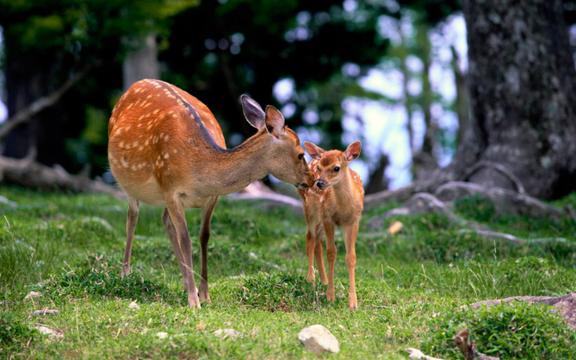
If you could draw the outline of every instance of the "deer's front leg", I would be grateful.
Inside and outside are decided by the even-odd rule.
[[[191,308],[200,308],[200,303],[194,279],[191,250],[191,244],[186,221],[184,209],[181,203],[178,199],[171,199],[167,201],[167,208],[170,219],[175,228],[177,242],[175,250],[178,259],[179,258],[178,253],[180,251],[182,267],[181,268],[188,296],[188,303]]]
[[[326,237],[327,257],[329,269],[328,276],[327,299],[330,301],[335,301],[334,273],[334,269],[336,256],[336,248],[335,241],[334,237],[335,227],[333,223],[329,221],[324,221],[324,228]]]
[[[350,310],[356,310],[358,306],[357,302],[357,298],[355,284],[355,277],[356,257],[355,246],[359,225],[356,221],[356,223],[344,227],[345,242],[346,252],[346,264],[348,269],[349,275],[349,306]]]
[[[210,303],[208,287],[207,253],[207,248],[210,235],[210,229],[211,219],[218,197],[211,198],[202,210],[202,223],[200,232],[201,254],[201,282],[199,292],[199,297],[200,301]]]
[[[128,198],[129,204],[126,225],[126,244],[124,256],[123,267],[121,273],[122,278],[130,274],[131,270],[130,262],[131,260],[131,256],[132,242],[134,237],[136,225],[137,225],[139,212],[139,201],[130,197]]]

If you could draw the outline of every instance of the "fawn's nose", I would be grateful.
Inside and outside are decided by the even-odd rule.
[[[321,179],[316,181],[316,185],[319,189],[323,189],[327,186],[327,182]]]

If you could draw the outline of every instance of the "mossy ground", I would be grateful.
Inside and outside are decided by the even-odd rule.
[[[439,215],[425,215],[388,219],[383,229],[375,231],[362,226],[357,245],[357,283],[360,308],[355,312],[347,311],[347,277],[343,243],[339,234],[336,273],[337,302],[327,303],[322,285],[307,284],[303,217],[283,208],[268,208],[261,204],[221,200],[214,215],[209,251],[210,292],[212,303],[195,312],[187,308],[179,270],[160,222],[161,209],[143,206],[133,250],[133,273],[126,280],[119,277],[123,248],[126,204],[104,196],[36,192],[2,186],[0,194],[17,203],[18,207],[0,206],[0,357],[57,358],[315,358],[298,343],[297,334],[303,327],[317,323],[325,325],[341,342],[341,353],[324,356],[344,359],[405,358],[405,347],[420,347],[439,357],[458,358],[448,341],[458,326],[468,326],[481,351],[501,354],[505,358],[561,358],[576,353],[574,333],[549,308],[508,305],[488,310],[462,310],[461,306],[480,300],[518,295],[557,295],[576,290],[576,225],[571,222],[554,223],[546,220],[496,215],[482,199],[467,199],[455,206],[460,216],[526,238],[554,237],[565,240],[514,245],[501,241],[489,241],[461,231]],[[190,210],[187,215],[196,256],[198,251],[199,210]],[[233,328],[244,334],[240,340],[220,340],[212,334],[218,328]],[[64,339],[53,340],[31,329],[40,324],[64,331]],[[394,237],[385,234],[385,226],[398,219],[404,224],[404,230]],[[32,311],[46,307],[61,310],[57,316],[32,317]],[[385,206],[366,212],[363,222],[389,209]],[[32,289],[43,294],[34,300],[22,300]],[[559,202],[576,206],[576,194]],[[137,310],[127,306],[134,300],[141,306]],[[156,333],[165,331],[169,337],[160,340]],[[195,271],[200,269],[195,256]]]

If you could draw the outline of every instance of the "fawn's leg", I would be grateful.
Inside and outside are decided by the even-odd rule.
[[[307,281],[313,284],[315,280],[314,265],[314,256],[315,242],[316,240],[313,235],[313,231],[309,228],[312,226],[308,223],[308,228],[306,234],[306,250],[308,261],[308,266]]]
[[[207,247],[210,235],[210,229],[211,219],[218,197],[211,198],[202,210],[202,221],[200,233],[201,253],[201,280],[199,292],[199,297],[200,301],[210,302],[210,299],[208,289],[208,281],[207,258]]]
[[[126,244],[124,256],[123,267],[121,273],[122,278],[130,274],[131,270],[130,261],[131,259],[132,241],[134,237],[136,225],[138,221],[139,209],[139,201],[133,198],[128,197],[128,211],[126,225]]]
[[[327,276],[325,271],[324,260],[322,241],[322,231],[321,226],[317,226],[316,231],[315,253],[316,261],[316,265],[318,269],[322,285],[327,285],[328,281]]]
[[[350,310],[356,310],[358,306],[357,302],[357,298],[355,284],[355,276],[356,258],[355,245],[358,231],[359,227],[359,223],[355,222],[354,224],[345,226],[343,230],[344,230],[345,243],[346,251],[346,264],[348,269],[349,275],[349,306]]]
[[[186,221],[184,208],[178,199],[169,199],[166,203],[170,219],[174,227],[176,233],[177,245],[175,252],[180,251],[183,264],[183,276],[185,283],[188,296],[188,303],[191,308],[200,308],[200,303],[194,279],[191,251],[191,244]]]
[[[336,249],[334,235],[335,229],[334,224],[329,221],[324,221],[324,228],[326,237],[327,257],[329,269],[328,276],[327,300],[331,301],[335,301],[334,273],[334,269],[336,256]]]

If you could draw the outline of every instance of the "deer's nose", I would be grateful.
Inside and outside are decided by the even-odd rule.
[[[316,181],[316,185],[319,189],[323,189],[327,186],[327,182],[321,179],[320,179]]]

